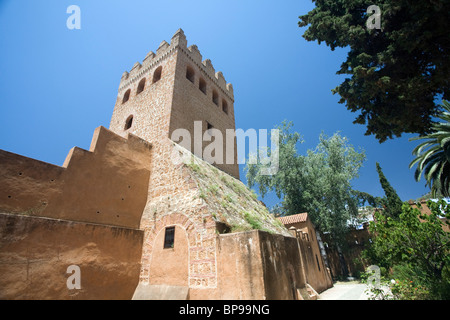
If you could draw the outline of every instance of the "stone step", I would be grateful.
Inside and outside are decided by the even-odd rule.
[[[181,286],[159,285],[152,285],[143,283],[139,283],[135,291],[132,299],[135,300],[189,300],[189,288],[186,286]]]
[[[307,283],[306,286],[307,291],[309,295],[310,300],[317,300],[319,296],[319,294],[315,291],[313,287]]]

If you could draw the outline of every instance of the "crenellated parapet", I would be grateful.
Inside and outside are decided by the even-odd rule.
[[[170,44],[165,41],[161,42],[155,53],[151,51],[146,55],[142,63],[136,62],[133,66],[130,71],[125,71],[122,75],[119,87],[119,94],[123,93],[125,89],[129,88],[133,84],[140,81],[140,79],[156,68],[164,60],[178,50],[182,52],[188,56],[192,63],[196,65],[198,69],[204,73],[204,76],[214,83],[234,102],[234,95],[231,83],[227,83],[221,71],[216,71],[210,59],[203,60],[203,58],[197,46],[194,44],[188,47],[186,37],[182,29],[178,29],[171,39]]]

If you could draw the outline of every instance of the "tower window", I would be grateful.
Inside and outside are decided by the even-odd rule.
[[[175,227],[167,227],[165,230],[164,245],[164,249],[169,248],[174,248],[174,241],[175,231]]]
[[[194,70],[190,67],[188,65],[186,72],[186,78],[193,83],[194,83],[195,79],[195,75]]]
[[[162,71],[162,66],[159,66],[155,71],[153,77],[153,83],[154,83],[160,80],[161,79]]]
[[[206,96],[206,81],[204,79],[200,78],[199,81],[199,88]]]
[[[224,100],[222,100],[222,109],[227,115],[228,113],[228,105],[226,101]]]
[[[125,123],[124,131],[125,130],[127,130],[131,128],[133,121],[133,115],[130,115],[127,119]]]
[[[138,94],[142,92],[144,90],[145,86],[146,78],[144,78],[139,82],[136,94]]]
[[[130,97],[131,89],[128,89],[125,93],[122,100],[122,104],[128,101]]]
[[[217,91],[213,90],[213,93],[212,98],[213,102],[217,105],[219,105],[219,99]]]

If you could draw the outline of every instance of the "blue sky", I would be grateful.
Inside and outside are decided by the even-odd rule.
[[[130,70],[135,62],[141,62],[149,51],[155,51],[162,40],[169,41],[178,28],[183,28],[189,44],[196,44],[205,59],[211,59],[216,71],[222,71],[227,81],[234,85],[236,128],[272,129],[286,119],[294,122],[294,130],[301,133],[305,141],[299,148],[300,154],[316,146],[321,132],[331,135],[337,131],[348,137],[354,146],[365,150],[367,158],[357,180],[353,181],[354,188],[378,196],[383,196],[374,162],[379,162],[386,176],[403,200],[415,199],[428,191],[423,182],[417,183],[408,165],[413,158],[411,151],[417,143],[408,141],[412,134],[379,144],[373,136],[364,136],[365,126],[352,124],[355,116],[338,102],[340,96],[330,93],[345,78],[335,74],[346,57],[346,49],[331,50],[323,44],[308,42],[301,37],[305,29],[298,28],[298,16],[306,13],[314,7],[311,1],[301,0],[266,1],[242,0],[215,1],[179,0],[161,1],[61,0],[26,1],[19,0],[0,0],[0,138],[0,149],[59,165],[63,162],[70,148],[76,146],[88,149],[95,128],[101,125],[108,127],[116,98],[120,77],[125,70]],[[81,30],[70,30],[66,27],[67,9],[73,3],[81,8]],[[272,195],[263,200],[270,206],[277,201]],[[241,180],[245,180],[241,165]]]

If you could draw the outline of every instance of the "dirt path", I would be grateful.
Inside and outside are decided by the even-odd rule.
[[[321,293],[318,300],[368,300],[368,296],[365,292],[368,286],[355,281],[350,282],[339,282],[335,283],[333,287]]]

